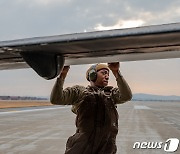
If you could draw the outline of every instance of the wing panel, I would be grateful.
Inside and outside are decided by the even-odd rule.
[[[76,64],[82,64],[102,62],[119,61],[144,60],[156,59],[169,58],[180,58],[180,23],[176,23],[174,24],[160,25],[125,29],[105,31],[94,32],[74,34],[62,35],[46,37],[41,37],[24,39],[0,42],[0,69],[4,69],[6,64],[8,64],[7,67],[11,68],[13,63],[20,63],[16,65],[19,66],[25,67],[25,63],[20,53],[35,53],[42,54],[63,55],[65,58],[65,65],[69,64],[73,65]],[[16,68],[14,64],[14,68]]]

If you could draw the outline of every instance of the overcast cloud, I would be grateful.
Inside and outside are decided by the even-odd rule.
[[[89,1],[79,0],[0,0],[0,11],[1,31],[0,40],[11,39],[39,36],[51,35],[55,35],[67,33],[73,33],[87,31],[102,30],[97,26],[113,28],[116,24],[116,28],[120,28],[125,26],[122,25],[127,25],[126,22],[131,22],[132,26],[148,25],[153,24],[159,24],[175,22],[179,22],[180,16],[180,1],[176,0],[159,0],[155,1],[133,0],[93,0]],[[131,21],[139,23],[133,25]]]
[[[81,0],[0,0],[0,41],[23,38],[41,36],[57,35],[71,33],[100,30],[123,28],[158,24],[162,24],[180,22],[180,0],[158,0],[154,1],[136,0],[93,0],[89,1]],[[144,92],[169,95],[173,94],[180,95],[180,71],[177,69],[180,65],[180,59],[172,59],[170,60],[144,61],[142,62],[123,62],[121,68],[129,83],[134,93],[140,92]],[[27,95],[49,95],[51,89],[55,80],[50,81],[46,81],[37,76],[34,72],[28,69],[29,70],[5,71],[0,71],[0,86],[1,84],[0,94]],[[84,79],[85,75],[79,72],[85,72],[89,65],[83,65],[81,66],[72,66],[67,79],[66,86],[70,85],[79,84],[87,85],[89,83]],[[115,84],[113,77],[111,84]],[[16,91],[17,87],[22,90]],[[170,86],[166,85],[169,81]],[[28,91],[27,87],[30,87]]]

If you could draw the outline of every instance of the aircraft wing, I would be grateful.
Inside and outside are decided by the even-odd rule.
[[[91,63],[106,62],[127,61],[148,60],[157,59],[176,58],[180,58],[180,23],[175,23],[173,24],[169,24],[149,26],[133,28],[91,32],[62,35],[44,37],[40,37],[21,39],[17,40],[5,41],[0,42],[0,70],[8,69],[12,69],[32,67],[39,75],[47,79],[51,79],[57,76],[62,69],[64,65],[87,64]]]

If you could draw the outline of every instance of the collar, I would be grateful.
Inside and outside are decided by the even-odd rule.
[[[104,91],[102,90],[107,91],[109,90],[110,91],[113,87],[112,86],[108,86],[102,87],[92,86],[88,85],[87,88],[91,90],[97,91],[101,90],[99,91]]]

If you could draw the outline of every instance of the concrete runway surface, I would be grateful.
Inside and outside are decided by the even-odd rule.
[[[0,154],[63,154],[65,149],[65,145],[68,137],[75,133],[75,115],[71,111],[69,106],[52,106],[48,107],[22,108],[0,109]],[[117,138],[117,144],[118,150],[117,154],[165,154],[168,153],[164,151],[164,146],[167,139],[172,138],[176,138],[180,140],[180,102],[129,102],[118,106],[119,118],[119,132]],[[156,148],[154,149],[133,149],[134,142],[163,142],[161,150]],[[180,147],[173,153],[180,153]]]

